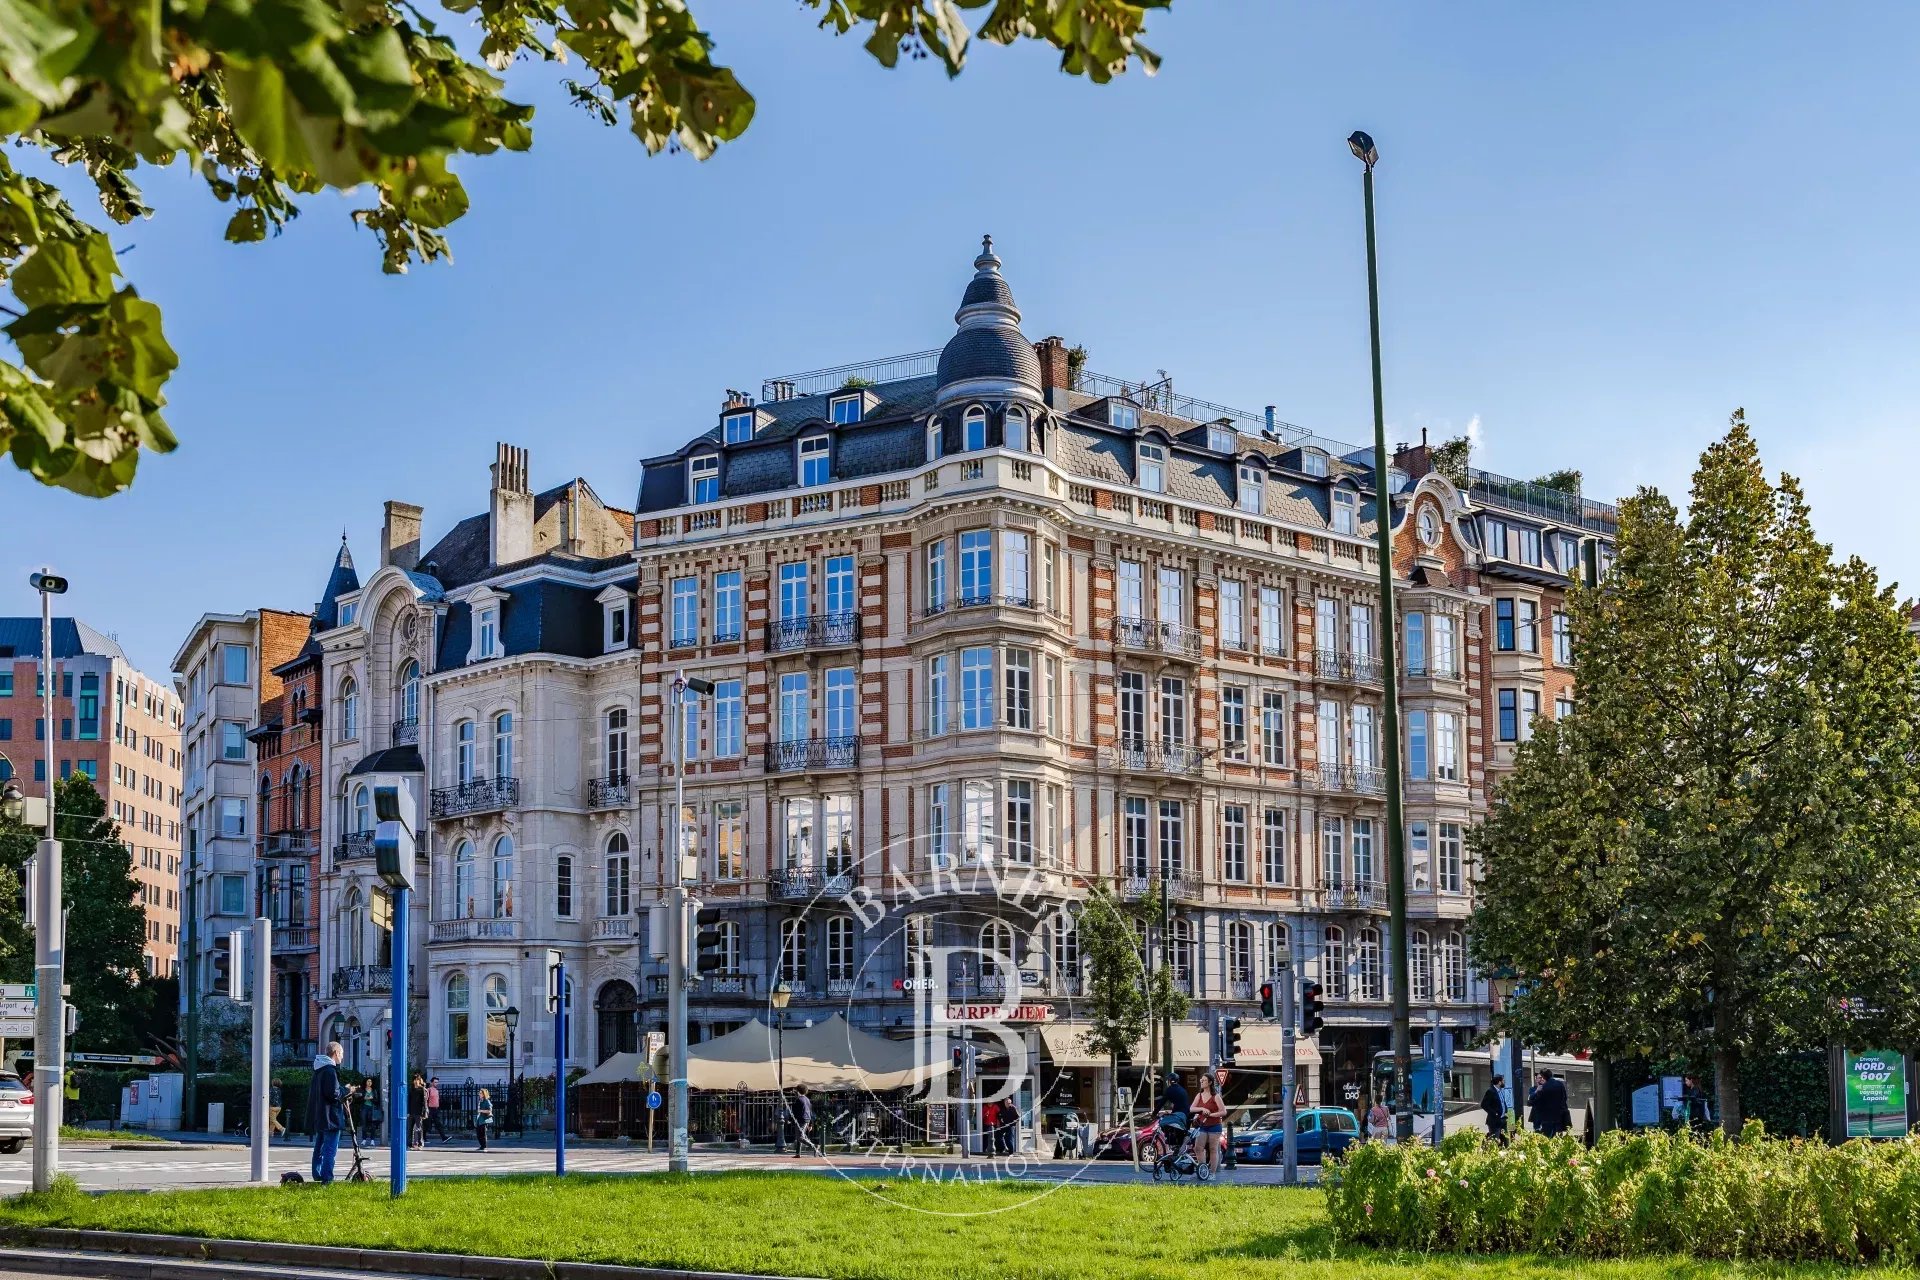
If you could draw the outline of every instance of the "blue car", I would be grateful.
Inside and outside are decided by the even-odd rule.
[[[1339,1154],[1360,1138],[1360,1124],[1353,1112],[1340,1108],[1322,1107],[1303,1109],[1297,1113],[1298,1136],[1297,1149],[1299,1162],[1304,1165],[1318,1165],[1325,1154]],[[1283,1159],[1284,1113],[1277,1109],[1266,1113],[1247,1128],[1236,1130],[1233,1144],[1236,1160],[1258,1163],[1277,1163]]]

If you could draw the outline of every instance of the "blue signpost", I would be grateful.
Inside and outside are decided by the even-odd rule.
[[[416,804],[410,787],[406,782],[384,783],[377,781],[373,789],[375,814],[378,821],[374,836],[375,870],[391,893],[394,915],[387,1096],[389,1123],[390,1195],[397,1199],[406,1191],[410,1092],[408,1085],[408,1019],[410,902],[415,866]]]
[[[566,1176],[567,1085],[567,1062],[566,1057],[568,1011],[566,997],[567,983],[563,953],[550,949],[549,954],[549,1006],[554,1015],[556,1074],[555,1150],[556,1176]]]

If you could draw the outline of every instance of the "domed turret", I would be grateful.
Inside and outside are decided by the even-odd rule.
[[[992,251],[991,236],[984,237],[982,252],[974,261],[975,271],[954,317],[959,329],[942,351],[938,363],[937,403],[976,397],[1002,397],[1019,391],[1034,399],[1040,399],[1040,371],[1038,359],[1019,327],[1021,317],[1008,284],[1000,274],[1001,261]]]

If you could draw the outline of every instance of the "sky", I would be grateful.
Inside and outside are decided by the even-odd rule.
[[[1360,169],[1343,141],[1357,127],[1376,137],[1385,405],[1391,440],[1474,432],[1479,466],[1521,478],[1575,466],[1590,497],[1615,498],[1648,484],[1682,495],[1698,453],[1743,405],[1769,465],[1804,480],[1821,536],[1916,591],[1920,540],[1894,485],[1920,468],[1920,241],[1912,212],[1920,197],[1920,6],[1352,4],[1179,0],[1148,27],[1164,68],[1097,86],[1063,75],[1048,48],[975,45],[965,73],[950,81],[932,59],[884,70],[853,40],[818,31],[799,5],[692,0],[758,104],[751,130],[705,163],[645,149],[566,105],[555,85],[567,68],[520,64],[509,91],[536,106],[534,151],[462,162],[473,210],[451,229],[455,261],[384,277],[374,240],[350,224],[351,196],[319,196],[284,234],[258,246],[224,244],[226,213],[180,168],[143,176],[156,216],[114,236],[138,290],[161,304],[181,365],[168,390],[177,452],[145,459],[128,494],[91,502],[0,471],[0,615],[37,611],[25,574],[49,562],[74,581],[63,609],[118,637],[138,666],[160,676],[201,613],[312,606],[344,530],[364,576],[375,565],[383,499],[422,503],[428,542],[484,505],[496,440],[528,446],[536,489],[583,475],[608,503],[631,506],[644,460],[711,426],[727,387],[757,391],[763,378],[941,346],[983,233],[991,233],[1032,339],[1055,333],[1090,350],[1089,368],[1132,381],[1170,373],[1179,392],[1288,419],[1334,439],[1366,441],[1371,424]]]

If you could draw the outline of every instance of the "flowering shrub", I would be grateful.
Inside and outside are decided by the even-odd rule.
[[[1605,1257],[1679,1253],[1709,1259],[1775,1259],[1920,1264],[1920,1133],[1890,1142],[1855,1141],[1839,1146],[1768,1138],[1754,1122],[1737,1142],[1717,1133],[1704,1143],[1681,1133],[1604,1134],[1591,1152],[1571,1137],[1548,1139],[1525,1133],[1504,1150],[1474,1131],[1451,1134],[1438,1152],[1428,1147],[1358,1143],[1322,1174],[1333,1228],[1342,1242],[1422,1251],[1539,1253]]]

